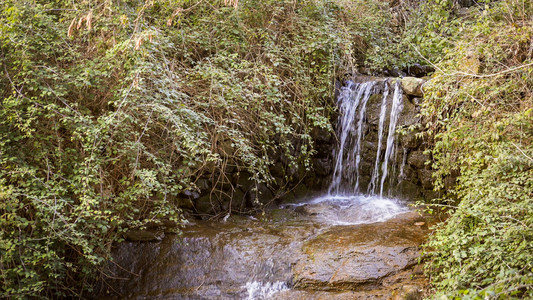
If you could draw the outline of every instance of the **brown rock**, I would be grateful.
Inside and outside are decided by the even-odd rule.
[[[404,91],[405,94],[415,96],[423,96],[422,87],[422,86],[425,82],[425,80],[420,78],[412,77],[405,77],[401,79],[402,87]]]
[[[418,176],[422,184],[422,186],[424,189],[431,190],[433,187],[433,179],[432,177],[433,171],[425,169],[419,169],[418,172]]]
[[[382,279],[408,268],[415,264],[419,255],[418,246],[421,241],[423,231],[416,227],[410,227],[394,226],[395,221],[400,224],[406,221],[405,219],[413,221],[420,217],[416,214],[406,214],[405,216],[385,223],[368,224],[355,227],[335,227],[328,231],[305,243],[302,252],[306,254],[303,258],[299,260],[293,268],[294,276],[294,284],[296,288],[310,288],[314,290],[354,290],[359,287],[366,287],[371,288],[380,284]]]
[[[430,156],[422,151],[413,151],[409,153],[407,163],[417,169],[423,169],[428,167],[430,167],[425,164],[430,158]]]

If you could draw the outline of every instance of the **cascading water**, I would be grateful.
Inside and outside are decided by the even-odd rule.
[[[339,137],[339,145],[336,151],[334,170],[331,183],[328,190],[328,195],[347,195],[360,193],[360,172],[362,145],[364,138],[363,132],[367,103],[378,83],[374,80],[360,84],[349,81],[346,86],[342,87],[337,101],[339,109],[339,118],[337,128],[337,133]],[[371,178],[367,188],[367,193],[374,196],[379,188],[379,195],[383,196],[385,181],[389,173],[389,165],[395,154],[395,131],[398,120],[403,107],[402,102],[403,95],[399,81],[395,83],[390,115],[384,156],[382,153],[382,148],[387,112],[387,104],[389,93],[389,82],[384,82],[384,89],[380,109],[376,158]],[[379,177],[381,167],[381,179]]]
[[[199,221],[184,228],[182,237],[166,236],[161,242],[147,243],[123,243],[110,268],[112,286],[106,281],[101,295],[110,293],[109,287],[118,295],[115,299],[255,299],[303,299],[332,298],[338,295],[337,289],[326,295],[323,287],[341,288],[356,286],[373,286],[406,268],[415,258],[413,249],[418,245],[420,230],[412,230],[414,219],[408,215],[389,222],[386,221],[408,210],[396,200],[382,197],[386,179],[397,180],[391,163],[402,153],[396,153],[395,132],[402,106],[402,87],[396,82],[391,102],[389,81],[370,81],[362,83],[349,82],[340,92],[338,99],[339,113],[337,132],[339,139],[332,181],[327,194],[304,202],[287,204],[260,217],[261,221],[241,217],[229,219],[225,218],[223,222]],[[375,152],[371,146],[375,142],[374,138],[378,139],[375,162],[363,155]],[[407,149],[404,149],[399,172],[401,178],[407,159]],[[379,110],[379,124],[373,123],[376,115]],[[381,289],[375,295],[379,298],[384,295]],[[360,194],[361,189],[368,191],[368,195]],[[383,93],[381,97],[370,96]]]
[[[338,122],[338,126],[339,146],[337,151],[332,181],[328,190],[328,194],[352,194],[357,192],[358,187],[361,140],[364,112],[367,102],[371,95],[371,90],[377,83],[372,81],[358,84],[349,81],[347,86],[342,88],[338,100],[340,116]],[[359,122],[356,123],[356,113],[360,103],[362,102],[359,117]]]
[[[394,156],[395,146],[394,148],[395,131],[399,116],[403,108],[402,100],[403,96],[400,85],[399,81],[396,81],[391,112],[390,117],[388,134],[387,139],[386,151],[382,165],[382,174],[380,190],[380,197],[384,196],[383,195],[384,184],[388,174],[388,170],[389,160]]]
[[[370,183],[369,184],[367,193],[374,195],[377,183],[377,180],[379,176],[379,166],[381,153],[384,125],[385,118],[386,116],[387,100],[389,92],[389,85],[385,83],[385,91],[384,91],[380,108],[380,112],[378,132],[378,143],[375,162]]]
[[[337,135],[339,139],[339,145],[335,152],[335,164],[331,183],[326,196],[320,197],[297,205],[320,206],[321,213],[317,218],[324,222],[339,225],[349,225],[384,221],[400,213],[405,212],[406,208],[398,204],[397,200],[384,198],[383,192],[386,180],[389,175],[389,164],[394,161],[395,153],[395,131],[402,108],[402,91],[399,81],[395,82],[389,119],[388,130],[385,134],[385,122],[387,117],[387,109],[389,98],[389,82],[370,81],[362,83],[355,83],[348,80],[347,85],[341,88],[337,101],[339,109],[339,117],[337,127]],[[363,143],[365,136],[365,125],[367,105],[371,96],[380,92],[380,87],[383,83],[384,87],[383,94],[381,99],[376,158],[370,181],[367,187],[368,196],[362,195],[360,191],[361,187],[360,170],[362,161]],[[386,133],[387,136],[384,155],[382,155],[383,140]],[[379,189],[379,197],[374,196]],[[379,177],[381,169],[381,178]]]

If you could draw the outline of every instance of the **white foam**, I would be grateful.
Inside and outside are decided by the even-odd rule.
[[[275,294],[282,291],[288,290],[289,288],[286,283],[281,281],[271,282],[262,282],[254,281],[252,282],[247,282],[245,286],[247,293],[247,299],[250,300],[269,299]]]
[[[385,221],[395,216],[410,210],[398,200],[389,198],[384,198],[377,196],[353,195],[327,195],[318,197],[305,202],[287,205],[295,207],[304,206],[309,206],[305,209],[309,212],[312,212],[312,216],[320,222],[335,225],[350,225],[367,224]]]

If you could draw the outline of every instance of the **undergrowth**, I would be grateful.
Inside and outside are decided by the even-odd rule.
[[[441,8],[451,16],[439,25],[455,29],[449,33],[436,37],[433,44],[445,45],[442,50],[443,56],[436,58],[430,54],[425,57],[429,61],[440,61],[435,66],[437,70],[425,87],[423,114],[428,118],[427,131],[435,142],[432,151],[436,188],[446,187],[446,181],[457,177],[457,182],[436,207],[453,207],[447,220],[439,225],[425,246],[426,268],[436,291],[435,297],[446,295],[453,298],[478,299],[533,298],[533,145],[533,37],[532,22],[533,4],[529,1],[503,1],[486,1],[470,8],[466,16],[457,16],[451,2]]]
[[[372,13],[382,14],[382,4],[372,1],[195,1],[183,0],[29,1],[7,0],[0,4],[0,266],[0,298],[56,298],[84,297],[96,279],[110,277],[105,268],[112,244],[121,240],[125,231],[169,221],[179,224],[184,222],[179,203],[185,192],[197,190],[196,181],[202,176],[211,175],[215,194],[223,194],[216,186],[230,182],[226,170],[231,167],[250,175],[252,181],[276,187],[286,186],[291,178],[274,179],[269,170],[275,157],[284,157],[283,169],[297,166],[310,170],[314,144],[311,134],[313,128],[332,129],[328,118],[331,111],[334,78],[339,74],[338,66],[347,69],[358,64],[375,41],[384,42],[389,34],[386,19]]]

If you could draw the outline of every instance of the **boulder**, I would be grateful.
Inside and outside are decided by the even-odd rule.
[[[416,149],[417,148],[421,145],[422,141],[422,139],[416,136],[418,132],[414,131],[410,131],[403,135],[401,136],[400,141],[401,145],[406,148],[412,149]]]
[[[424,154],[424,151],[411,151],[408,156],[407,163],[411,166],[417,169],[422,169],[430,167],[424,164],[430,160],[430,157],[431,158],[429,154]]]
[[[421,194],[421,189],[419,186],[412,182],[408,180],[403,180],[398,184],[396,188],[396,192],[404,198],[408,199],[409,200],[415,200],[419,198]]]
[[[368,121],[369,124],[376,125],[376,127],[379,123],[379,119],[381,110],[381,107],[383,96],[382,94],[373,94],[369,99],[367,103],[366,110],[366,117]],[[388,103],[389,104],[387,108],[388,110],[386,111],[390,111],[390,104]],[[386,100],[392,100],[390,99],[392,98],[388,99]],[[390,102],[392,101],[387,101]]]
[[[423,77],[429,75],[427,74],[435,71],[435,70],[432,66],[428,65],[421,65],[417,63],[416,63],[403,70],[410,76],[419,77]]]
[[[422,219],[417,213],[409,213],[388,222],[362,225],[357,227],[334,227],[327,231],[304,243],[302,250],[303,256],[293,267],[294,276],[293,281],[295,289],[306,289],[332,291],[349,290],[361,290],[373,288],[380,285],[383,279],[410,268],[416,264],[419,253],[418,245],[422,240],[424,231],[418,226],[400,226],[400,224],[413,223]]]
[[[423,299],[422,294],[423,290],[420,286],[414,285],[403,285],[399,290],[397,294],[393,296],[392,300],[412,300]]]
[[[402,87],[404,91],[405,94],[413,96],[419,96],[419,97],[423,96],[422,87],[425,81],[424,79],[413,77],[405,77],[401,79]]]
[[[397,68],[392,68],[394,69],[387,69],[383,71],[383,73],[385,76],[392,77],[403,77],[407,75],[406,73],[402,71]]]
[[[426,169],[419,169],[418,172],[418,176],[423,188],[427,190],[432,190],[433,188],[433,179],[432,177],[433,171]]]
[[[410,101],[408,99],[405,95],[403,98],[403,108],[400,114],[398,121],[397,126],[409,126],[414,125],[420,122],[420,118],[417,116],[418,112],[418,108]]]

